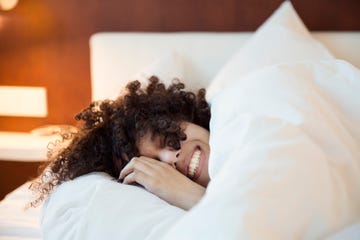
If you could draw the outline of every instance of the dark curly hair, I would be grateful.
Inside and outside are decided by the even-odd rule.
[[[54,148],[49,149],[49,162],[42,174],[33,182],[31,189],[37,193],[38,198],[30,204],[35,207],[44,200],[55,187],[65,182],[91,172],[104,172],[116,178],[129,160],[138,155],[137,140],[146,134],[151,133],[153,137],[160,137],[162,146],[166,146],[176,150],[180,148],[180,142],[187,138],[180,126],[181,122],[190,122],[209,130],[210,108],[205,98],[205,89],[200,89],[197,94],[184,90],[185,85],[176,79],[168,88],[155,77],[150,77],[147,88],[142,88],[139,81],[130,82],[126,87],[126,92],[115,100],[108,100],[93,102],[85,109],[76,115],[75,119],[83,123],[77,132],[62,134],[64,146],[59,148],[57,143]]]

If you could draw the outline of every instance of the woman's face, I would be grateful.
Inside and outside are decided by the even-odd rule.
[[[209,141],[209,131],[195,124],[185,122],[180,125],[187,137],[186,140],[180,142],[181,146],[179,150],[170,149],[169,147],[161,147],[160,142],[160,138],[152,138],[150,133],[141,138],[138,144],[139,153],[142,156],[153,158],[167,163],[175,167],[180,172],[202,186],[206,187],[210,180],[208,172],[208,161],[210,152]]]

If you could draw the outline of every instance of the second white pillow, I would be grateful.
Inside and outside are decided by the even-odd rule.
[[[293,62],[305,60],[328,60],[334,58],[330,52],[319,42],[313,38],[293,7],[290,1],[285,1],[259,29],[254,34],[240,50],[235,55],[219,72],[208,88],[207,97],[210,101],[217,92],[237,81],[247,74],[251,72],[273,64]]]

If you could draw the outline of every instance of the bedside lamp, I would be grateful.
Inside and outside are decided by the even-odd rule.
[[[3,10],[10,10],[14,8],[16,6],[18,2],[18,0],[0,0],[0,9]]]
[[[9,116],[32,117],[47,117],[47,105],[46,88],[42,87],[31,87],[9,86],[0,86],[0,116]]]

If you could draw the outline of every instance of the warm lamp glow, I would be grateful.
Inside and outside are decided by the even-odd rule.
[[[47,94],[46,88],[42,87],[31,87],[23,86],[25,87],[15,86],[0,86],[0,116],[7,116],[30,117],[47,117]]]
[[[0,9],[3,10],[10,10],[14,8],[16,6],[18,2],[18,0],[0,0]]]

